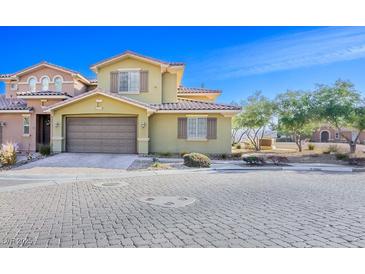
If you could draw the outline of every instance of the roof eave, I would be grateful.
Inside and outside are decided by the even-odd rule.
[[[70,98],[69,96],[65,95],[18,95],[17,98],[22,99],[66,99]]]
[[[7,109],[0,109],[0,113],[30,113],[33,111],[30,109],[21,110],[17,109],[11,110],[12,109],[5,110]]]
[[[157,109],[146,106],[142,104],[136,103],[138,102],[133,102],[123,98],[110,95],[104,92],[98,91],[90,91],[90,93],[84,96],[78,98],[67,100],[58,104],[53,107],[52,106],[50,107],[46,110],[43,112],[49,112],[65,106],[82,100],[83,99],[87,98],[90,96],[97,94],[118,100],[128,104],[134,105],[134,106],[145,109],[150,112],[154,112],[158,110]]]
[[[219,113],[232,113],[236,114],[242,111],[240,110],[157,110],[157,113]]]

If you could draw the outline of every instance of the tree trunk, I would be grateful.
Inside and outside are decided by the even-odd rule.
[[[302,144],[300,135],[298,138],[298,135],[294,134],[294,140],[298,148],[298,151],[301,152],[302,152]]]
[[[350,146],[350,153],[355,153],[356,151],[356,142],[351,141],[349,144]]]
[[[302,152],[302,144],[301,140],[299,140],[298,145],[299,152]]]

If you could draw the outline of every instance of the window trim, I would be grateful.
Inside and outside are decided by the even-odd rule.
[[[55,75],[52,80],[52,82],[54,85],[54,90],[58,92],[62,92],[63,88],[64,80],[62,76],[60,75]],[[57,91],[56,86],[56,79],[59,78],[61,79],[61,90],[59,91]]]
[[[49,76],[45,75],[41,77],[40,80],[41,89],[39,90],[44,91],[48,91],[50,87],[51,79],[50,80]],[[44,89],[43,86],[43,80],[46,79],[48,80],[48,85],[47,89]]]
[[[208,116],[206,115],[188,115],[187,118],[187,131],[186,140],[189,141],[208,141],[207,135],[208,133]],[[191,119],[197,119],[195,120],[201,119],[205,119],[205,137],[193,137],[189,136],[189,121],[191,121]],[[197,121],[196,126],[196,134],[199,130],[199,125]]]
[[[14,91],[18,90],[18,85],[19,84],[15,83],[10,82],[9,87],[10,85],[10,90]],[[12,86],[13,85],[16,87],[12,88]]]
[[[37,85],[38,81],[36,77],[35,76],[31,76],[27,79],[27,83],[29,87],[29,91],[31,92],[35,92],[37,88]],[[34,86],[34,90],[31,89],[30,82],[33,78],[35,81]]]
[[[140,68],[125,68],[121,69],[118,69],[118,78],[117,93],[120,94],[140,94],[141,92],[141,85],[140,81],[141,73],[142,69]],[[139,72],[138,90],[136,91],[120,91],[120,82],[121,72]],[[128,77],[128,81],[129,83],[129,79]]]
[[[22,126],[23,136],[25,137],[29,137],[30,135],[30,115],[28,114],[23,114],[22,117]],[[25,133],[25,127],[28,127],[28,133]],[[25,123],[25,119],[28,118],[28,122],[27,126]]]

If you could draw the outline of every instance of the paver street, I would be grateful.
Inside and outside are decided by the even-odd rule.
[[[260,171],[241,173],[192,173],[169,175],[157,175],[105,180],[107,186],[101,186],[92,181],[43,186],[4,192],[0,192],[0,246],[5,247],[250,247],[365,247],[365,173],[353,173],[339,174],[335,173],[307,172]],[[196,199],[194,203],[179,208],[165,207],[143,202],[139,198],[147,196],[184,196]],[[111,183],[122,182],[119,188]]]

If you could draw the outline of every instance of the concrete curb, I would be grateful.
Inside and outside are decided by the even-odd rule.
[[[365,172],[365,168],[341,167],[336,167],[332,166],[322,167],[321,166],[315,167],[286,166],[256,167],[234,167],[231,164],[227,167],[217,167],[205,168],[183,169],[159,170],[137,171],[124,172],[119,174],[92,176],[81,176],[77,175],[53,176],[53,178],[48,178],[44,176],[0,176],[0,181],[27,181],[27,183],[23,183],[5,186],[0,186],[0,192],[3,192],[21,190],[43,186],[55,186],[67,183],[86,182],[103,179],[120,179],[136,177],[144,177],[160,175],[176,175],[190,173],[198,173],[215,174],[219,172],[231,171],[240,172],[269,171],[288,171],[311,172],[319,171],[320,172],[354,173]]]
[[[351,172],[365,172],[365,168],[361,168],[341,167],[241,167],[237,168],[215,168],[212,170],[221,171],[273,171],[304,171],[311,172],[315,171],[326,172],[342,172],[346,173]]]

